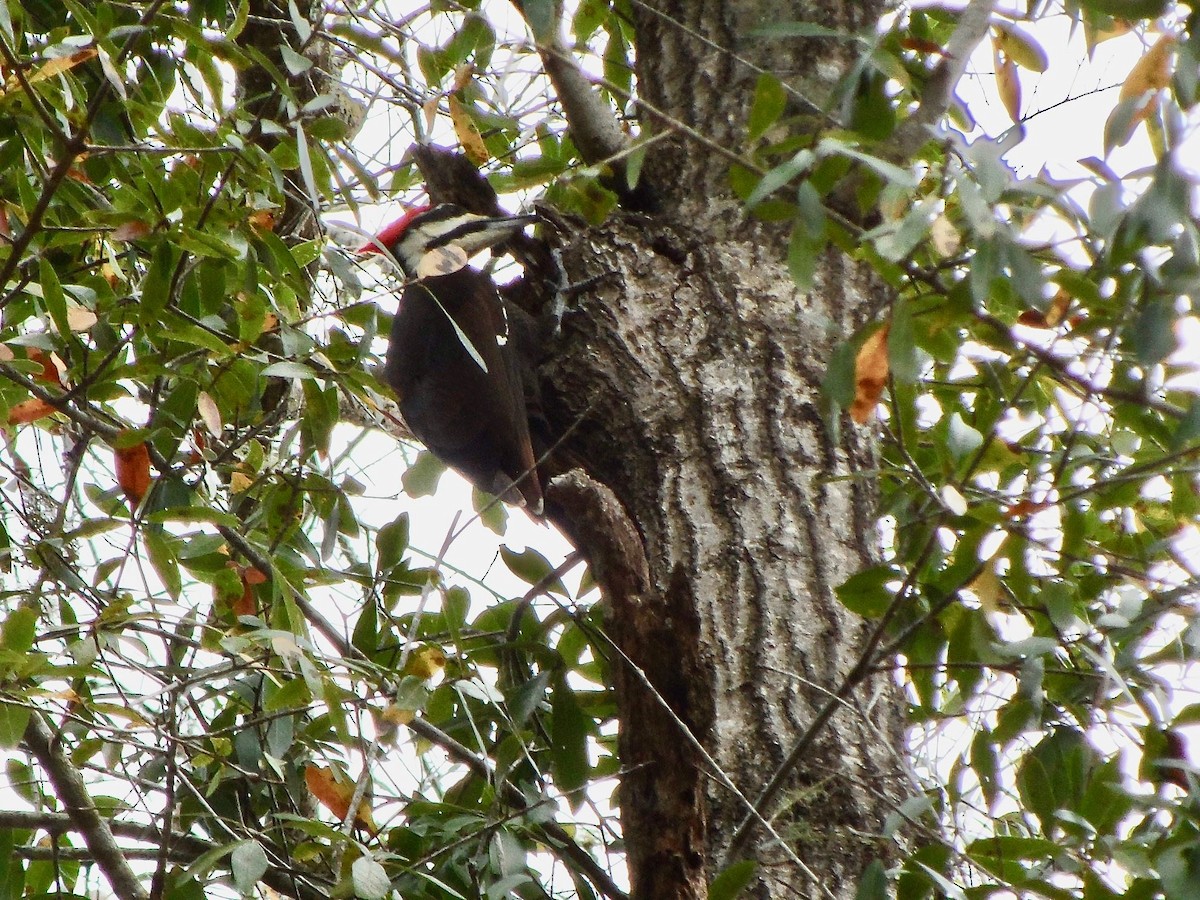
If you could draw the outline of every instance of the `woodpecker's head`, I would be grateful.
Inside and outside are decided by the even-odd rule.
[[[536,217],[529,215],[490,217],[471,213],[459,206],[447,203],[432,207],[424,206],[411,209],[401,218],[387,226],[369,243],[361,249],[361,253],[380,253],[383,246],[389,250],[408,276],[415,276],[421,259],[429,252],[451,244],[461,248],[470,256],[506,240],[526,225],[536,221]]]

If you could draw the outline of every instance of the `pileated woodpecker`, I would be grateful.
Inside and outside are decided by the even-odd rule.
[[[489,217],[477,215],[451,203],[414,209],[384,229],[360,253],[380,253],[386,247],[407,277],[389,339],[384,378],[398,397],[400,410],[411,432],[438,458],[461,473],[481,489],[540,515],[543,503],[530,437],[522,375],[524,365],[509,327],[509,318],[491,276],[466,264],[448,273],[421,276],[423,259],[442,248],[457,246],[470,256],[507,239],[536,218],[532,216]]]

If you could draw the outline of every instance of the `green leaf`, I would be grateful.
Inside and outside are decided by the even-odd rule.
[[[839,344],[831,354],[822,384],[822,394],[842,410],[848,408],[853,402],[855,390],[855,348],[851,342],[846,341]]]
[[[311,702],[311,691],[306,681],[302,678],[289,678],[278,689],[268,695],[264,705],[266,712],[273,712],[288,709],[296,709],[307,707]]]
[[[1148,365],[1156,364],[1167,358],[1174,350],[1176,346],[1174,326],[1177,319],[1173,302],[1163,299],[1155,299],[1144,304],[1133,326],[1132,341],[1135,352],[1140,360]]]
[[[754,879],[757,868],[757,860],[745,859],[736,862],[728,866],[714,878],[708,889],[707,896],[708,900],[735,900]]]
[[[778,190],[792,181],[802,173],[810,169],[814,158],[812,151],[806,149],[798,152],[790,159],[782,164],[768,171],[758,182],[745,201],[745,205],[751,209]]]
[[[510,571],[529,584],[536,585],[555,571],[555,567],[537,550],[530,548],[518,553],[505,546],[500,546],[501,557]],[[565,586],[559,577],[555,577],[543,586],[548,591],[565,596],[569,596]]]
[[[888,336],[889,370],[898,384],[914,384],[917,380],[919,371],[912,311],[912,304],[902,299],[894,304]]]
[[[385,573],[400,562],[408,548],[410,526],[408,512],[402,512],[396,519],[379,529],[376,539],[376,547],[378,555],[378,570]]]
[[[1016,775],[1016,783],[1023,805],[1041,820],[1043,830],[1049,834],[1054,827],[1060,810],[1074,813],[1082,799],[1095,754],[1083,733],[1074,728],[1058,727],[1042,740],[1021,762]]]
[[[58,277],[51,262],[44,257],[39,264],[39,279],[45,304],[56,331],[62,336],[67,336],[71,331],[67,318],[66,299]]]
[[[4,702],[0,702],[0,748],[9,749],[16,748],[22,740],[32,712],[30,708],[16,704]]]
[[[553,40],[556,21],[554,0],[523,0],[520,7],[529,26],[535,41],[541,44],[548,44]]]
[[[572,691],[563,684],[558,684],[553,692],[551,717],[552,771],[556,784],[563,793],[570,795],[586,785],[588,770],[587,738],[591,720],[581,709]],[[577,808],[584,800],[581,792],[568,798],[573,808]]]
[[[901,579],[901,573],[891,566],[883,565],[863,570],[850,577],[836,589],[837,596],[844,606],[853,612],[866,618],[875,618],[881,616],[889,608],[895,597],[895,589],[887,585]]]
[[[245,895],[251,893],[268,868],[268,859],[264,850],[257,841],[248,840],[238,844],[233,850],[230,858],[232,875],[237,888]]]
[[[523,727],[533,712],[543,700],[552,675],[551,671],[542,671],[511,692],[507,697],[507,705],[510,716],[517,727]]]
[[[178,600],[182,591],[182,579],[176,555],[161,528],[145,528],[142,533],[143,542],[153,568],[173,600]]]
[[[753,142],[759,139],[781,116],[786,106],[787,95],[780,80],[770,73],[764,72],[758,78],[748,120],[748,141]]]
[[[855,896],[855,900],[888,900],[888,878],[883,864],[880,860],[876,859],[870,862],[864,871],[859,883]]]
[[[141,285],[141,293],[138,309],[139,319],[145,328],[153,329],[152,333],[158,333],[160,320],[169,300],[171,280],[175,264],[175,256],[170,243],[164,240],[158,243],[153,250],[151,261]]]
[[[29,606],[21,606],[12,611],[6,618],[0,631],[0,640],[4,649],[20,653],[25,653],[31,649],[35,641],[38,615],[36,610]]]
[[[960,460],[972,453],[982,446],[984,438],[978,430],[967,424],[960,413],[956,411],[948,419],[946,434],[947,448],[956,460]]]
[[[414,498],[433,495],[436,491],[438,482],[441,476],[446,470],[446,466],[429,451],[422,451],[418,456],[414,464],[406,469],[401,478],[402,485],[405,493]]]

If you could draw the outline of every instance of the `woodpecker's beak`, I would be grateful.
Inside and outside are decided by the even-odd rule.
[[[525,226],[539,220],[536,215],[523,215],[496,217],[489,217],[466,213],[454,219],[447,221],[448,229],[437,237],[435,245],[442,246],[453,244],[459,246],[471,256],[508,239]]]

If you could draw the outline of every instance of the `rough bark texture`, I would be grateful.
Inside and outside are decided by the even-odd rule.
[[[867,305],[880,303],[878,286],[840,252],[827,253],[810,296],[797,293],[784,266],[783,237],[770,228],[746,222],[727,190],[727,163],[680,139],[647,161],[646,171],[663,193],[664,209],[652,218],[628,215],[602,228],[564,234],[564,256],[572,280],[605,276],[566,316],[562,343],[544,371],[547,414],[561,431],[573,426],[568,447],[613,494],[590,519],[629,516],[608,542],[589,527],[575,537],[606,570],[598,575],[611,603],[611,634],[658,692],[656,698],[631,666],[613,662],[621,709],[622,813],[635,899],[704,897],[711,879],[730,862],[725,851],[747,808],[714,778],[663,706],[664,701],[745,795],[755,796],[857,657],[866,628],[839,605],[833,589],[872,557],[875,544],[871,438],[846,423],[836,441],[820,412],[819,386],[832,347],[860,324]],[[867,862],[888,852],[876,835],[900,795],[901,712],[898,693],[886,679],[859,687],[773,808],[776,829],[815,877],[795,866],[761,829],[749,845],[762,864],[759,897],[850,897]],[[842,65],[838,43],[773,45],[770,63],[757,57],[763,48],[737,37],[761,22],[807,18],[852,30],[878,12],[870,5],[825,3],[809,17],[793,3],[682,0],[658,5],[675,23],[635,4],[639,45],[656,51],[639,54],[640,89],[654,106],[728,146],[738,146],[757,73],[689,34],[678,23],[798,83]],[[565,503],[578,520],[578,483]]]

